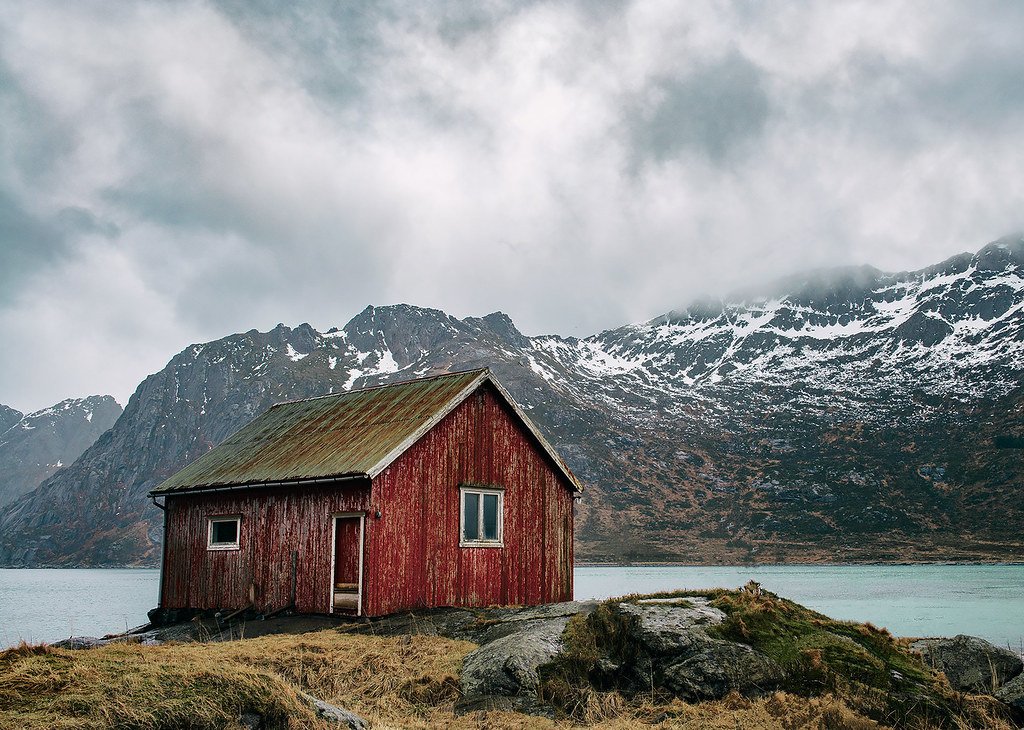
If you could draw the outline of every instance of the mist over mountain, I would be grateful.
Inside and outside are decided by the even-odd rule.
[[[86,398],[67,399],[50,407],[25,416],[12,409],[6,409],[8,418],[0,408],[0,507],[33,490],[59,469],[72,463],[103,433],[110,428],[123,410],[111,396],[91,396]]]
[[[146,500],[147,491],[278,401],[471,367],[490,366],[588,486],[577,521],[577,555],[584,560],[674,560],[690,562],[1020,559],[1024,447],[1024,238],[1011,237],[918,271],[888,274],[866,266],[791,277],[761,292],[697,303],[652,319],[583,338],[527,337],[502,313],[457,319],[440,311],[404,305],[365,308],[343,328],[320,332],[307,325],[251,331],[188,347],[140,385],[117,422],[74,462],[0,512],[0,565],[154,565],[159,557],[160,515]]]

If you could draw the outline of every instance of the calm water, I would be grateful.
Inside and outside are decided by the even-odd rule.
[[[925,566],[606,567],[579,567],[576,571],[576,598],[582,599],[686,588],[737,587],[752,579],[772,591],[838,619],[869,621],[898,635],[921,636],[972,634],[1018,650],[1024,642],[1024,565],[1002,566]],[[146,623],[146,612],[157,603],[158,570],[133,569],[27,570],[0,570],[0,648],[24,640],[32,642],[54,641],[72,635],[98,636]]]
[[[98,636],[135,627],[147,621],[147,612],[157,604],[159,571],[155,569],[0,569],[0,647],[13,645],[22,640],[34,643],[50,642],[71,636]]]

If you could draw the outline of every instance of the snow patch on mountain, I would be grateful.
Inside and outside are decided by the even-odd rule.
[[[309,353],[301,353],[295,350],[295,348],[289,343],[286,347],[286,356],[294,362],[297,362],[308,356]]]

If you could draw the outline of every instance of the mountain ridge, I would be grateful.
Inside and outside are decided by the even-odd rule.
[[[33,490],[59,469],[72,463],[104,432],[111,427],[121,412],[121,408],[110,395],[66,399],[54,405],[20,417],[0,433],[0,507]]]
[[[154,564],[159,540],[159,515],[144,501],[147,490],[276,402],[457,369],[489,365],[591,489],[580,508],[577,533],[579,557],[594,560],[676,560],[688,562],[1020,559],[1024,546],[1013,522],[1023,516],[1019,442],[1024,444],[1024,390],[1020,386],[1024,347],[1024,238],[1006,238],[915,272],[888,273],[860,266],[854,282],[838,274],[829,286],[797,286],[791,294],[711,306],[697,305],[583,338],[523,335],[502,312],[462,319],[410,305],[368,306],[342,327],[319,332],[307,324],[242,333],[185,348],[139,386],[118,422],[74,464],[0,512],[0,565]]]

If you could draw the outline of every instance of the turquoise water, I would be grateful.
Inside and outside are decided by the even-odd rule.
[[[687,588],[738,587],[752,579],[761,583],[763,587],[837,619],[869,621],[902,636],[934,636],[970,633],[1019,651],[1024,645],[1024,565],[830,566],[793,565],[749,567],[694,567],[686,566],[622,567],[581,566],[576,569],[576,598],[582,599]],[[139,569],[0,570],[0,648],[22,641],[50,642],[72,635],[98,636],[146,623],[146,612],[157,604],[159,571]]]
[[[153,569],[0,569],[0,647],[13,645],[23,640],[31,643],[50,642],[71,636],[100,636],[138,626],[147,622],[147,611],[156,606],[158,599],[159,570]]]

